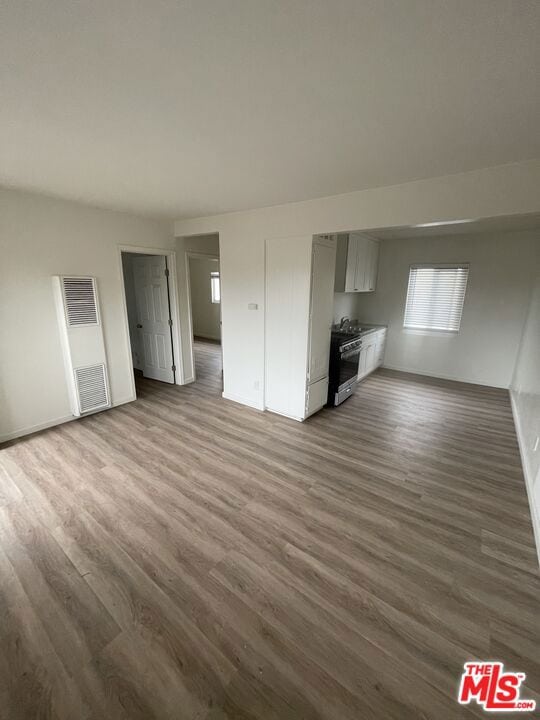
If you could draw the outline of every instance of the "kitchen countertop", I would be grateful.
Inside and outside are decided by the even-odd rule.
[[[387,325],[364,324],[360,324],[361,329],[360,337],[364,337],[366,335],[379,330],[383,329],[387,329]]]

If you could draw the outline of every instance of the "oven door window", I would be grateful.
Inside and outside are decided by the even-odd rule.
[[[360,346],[349,351],[341,353],[340,357],[339,380],[339,387],[348,383],[358,374],[358,370],[360,351]]]

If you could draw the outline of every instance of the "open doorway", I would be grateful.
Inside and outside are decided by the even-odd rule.
[[[219,253],[219,242],[217,236],[210,253],[187,250],[186,255],[189,284],[194,371],[195,381],[200,388],[212,392],[221,393],[223,389],[223,369],[221,343],[221,283]]]
[[[121,256],[127,317],[129,329],[130,347],[135,385],[142,378],[173,384],[177,382],[177,368],[175,360],[175,339],[173,333],[173,304],[171,300],[171,287],[170,258],[165,254],[122,251]]]

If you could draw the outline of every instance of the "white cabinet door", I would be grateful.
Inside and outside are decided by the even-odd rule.
[[[371,270],[371,284],[373,292],[376,289],[378,272],[379,252],[380,248],[380,244],[377,240],[373,240],[373,250]]]
[[[377,333],[376,348],[376,355],[375,359],[376,367],[380,367],[384,361],[384,356],[387,330],[383,329]]]
[[[324,407],[327,402],[328,396],[328,378],[326,377],[317,382],[310,384],[307,389],[306,398],[306,404],[305,417],[308,417]]]
[[[366,373],[366,368],[367,348],[363,347],[362,348],[359,355],[358,378],[361,379]]]
[[[356,233],[338,236],[338,249],[336,265],[335,292],[367,292],[374,291],[376,287],[379,246],[379,242],[367,236]]]
[[[356,260],[354,276],[354,286],[348,291],[363,292],[370,292],[375,290],[376,286],[379,244],[377,241],[365,236],[351,234],[349,237],[349,244],[354,237],[354,243],[356,251]],[[347,270],[349,273],[349,268],[347,265]]]
[[[166,256],[138,256],[133,259],[134,279],[138,320],[137,326],[140,331],[143,351],[143,373],[145,377],[167,382],[174,383],[173,359],[171,333],[169,322],[170,318],[168,288],[166,273]]]
[[[356,291],[357,277],[358,249],[358,236],[350,234],[348,239],[347,258],[345,280],[345,292],[352,292]]]
[[[358,377],[359,380],[367,376],[383,363],[384,349],[386,334],[386,329],[371,333],[364,338],[359,360]]]
[[[359,358],[358,379],[360,379],[368,375],[374,369],[375,355],[375,342],[372,336],[368,336],[363,342]]]
[[[355,272],[355,283],[354,290],[358,292],[364,292],[366,281],[366,271],[367,251],[368,251],[366,238],[359,236],[355,236],[354,235],[357,247],[357,252]]]
[[[375,240],[368,239],[366,249],[366,267],[365,280],[363,288],[366,292],[374,291],[376,284],[377,254],[378,256],[378,244]]]
[[[367,346],[366,351],[366,372],[371,373],[376,367],[375,363],[376,351],[376,344],[377,343],[373,342]]]
[[[330,340],[333,315],[334,271],[336,244],[330,245],[314,242],[312,253],[310,315],[310,332],[308,366],[308,383],[312,383],[328,376],[329,364]]]

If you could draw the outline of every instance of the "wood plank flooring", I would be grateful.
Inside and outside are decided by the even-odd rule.
[[[217,341],[194,337],[194,355],[196,379],[198,388],[204,388],[210,392],[220,395],[223,389],[221,344]]]
[[[523,696],[540,699],[540,585],[528,508],[508,396],[503,391],[381,371],[365,380],[356,394],[338,409],[326,409],[302,424],[222,400],[219,345],[197,342],[198,383],[182,388],[146,380],[138,381],[138,401],[13,442],[0,451],[0,718],[72,720],[194,720],[409,720],[483,717],[478,707],[459,707],[455,696],[464,660],[497,658],[528,675]]]

